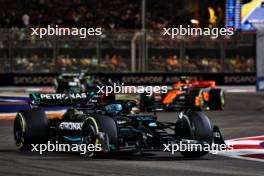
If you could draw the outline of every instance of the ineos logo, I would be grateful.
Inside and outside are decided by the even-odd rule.
[[[69,122],[62,122],[59,126],[60,129],[67,130],[81,130],[82,124],[83,123]]]

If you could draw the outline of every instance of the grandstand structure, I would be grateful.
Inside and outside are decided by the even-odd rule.
[[[168,37],[161,36],[161,32],[164,27],[176,27],[180,25],[198,27],[223,27],[225,3],[218,0],[203,0],[199,1],[187,0],[183,1],[159,0],[144,1],[140,0],[116,0],[112,1],[104,0],[97,1],[93,0],[82,1],[78,0],[68,1],[55,0],[51,1],[17,0],[13,1],[0,1],[0,56],[1,64],[0,73],[40,73],[63,72],[78,72],[83,70],[90,72],[207,72],[211,73],[228,72],[255,72],[255,33],[245,35],[239,33],[232,37],[221,37],[214,39],[209,37],[193,36],[184,37],[180,36],[173,40]],[[102,36],[82,39],[75,37],[45,37],[41,39],[30,36],[30,27],[45,27],[49,25],[57,25],[61,27],[102,27],[104,31]],[[144,35],[136,35],[140,32]],[[207,9],[210,8],[210,14]],[[192,21],[196,21],[195,25]]]
[[[255,79],[256,69],[256,56],[259,70],[262,54],[260,50],[256,55],[256,48],[261,48],[260,44],[262,34],[251,31],[247,32],[237,31],[234,36],[220,36],[216,38],[209,36],[177,36],[173,39],[162,35],[163,28],[170,27],[179,27],[179,25],[195,27],[214,27],[219,28],[224,26],[224,18],[225,4],[220,0],[201,0],[197,1],[189,0],[181,1],[161,0],[115,0],[111,1],[105,0],[89,0],[85,1],[77,0],[70,1],[66,0],[58,0],[48,1],[22,0],[6,1],[0,0],[0,74],[58,74],[66,72],[113,73],[205,73],[215,74],[226,73],[252,74]],[[47,36],[40,38],[31,35],[30,27],[47,27],[47,25],[65,27],[75,27],[79,28],[86,27],[103,27],[103,34],[99,36],[88,36],[84,39],[77,36]],[[256,46],[256,36],[258,41]]]
[[[256,15],[249,21],[251,25],[255,28],[257,32],[256,41],[256,51],[257,53],[256,58],[257,80],[257,84],[256,82],[257,90],[260,91],[264,91],[264,49],[263,51],[264,45],[264,6],[264,2],[262,2],[260,7],[259,7],[255,10],[258,12],[254,12],[253,10],[252,14],[257,13],[259,14],[257,15]]]
[[[89,37],[81,40],[78,36],[74,37],[47,37],[40,39],[33,37],[25,30],[10,29],[4,30],[0,30],[0,58],[1,62],[0,73],[40,73],[63,72],[77,72],[81,71],[96,72],[141,72],[143,67],[140,56],[141,48],[141,44],[140,36],[137,38],[133,38],[135,34],[140,33],[140,30],[122,30],[114,32],[110,31],[104,31],[104,35],[99,37]],[[175,40],[161,36],[159,31],[147,31],[148,60],[145,72],[203,72],[214,73],[225,72],[229,73],[256,72],[256,67],[255,62],[256,52],[255,33],[243,34],[237,34],[231,38],[224,37],[216,40],[208,36],[203,37],[199,36],[179,37]],[[136,48],[136,53],[132,50]],[[136,59],[131,60],[132,56]],[[133,45],[133,39],[135,44]]]

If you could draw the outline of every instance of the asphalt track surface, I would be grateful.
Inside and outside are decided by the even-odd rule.
[[[147,153],[142,156],[130,156],[126,155],[110,156],[106,156],[93,159],[88,159],[83,157],[78,154],[60,153],[47,153],[41,156],[37,153],[31,152],[20,152],[15,149],[12,133],[12,121],[2,120],[0,123],[0,175],[24,175],[28,176],[45,175],[69,176],[71,175],[78,176],[109,175],[107,176],[116,175],[141,176],[145,175],[150,176],[176,175],[197,176],[216,176],[220,175],[229,176],[263,176],[264,172],[264,166],[263,162],[259,162],[242,160],[213,155],[211,154],[199,159],[185,159],[180,154],[174,155],[162,152],[156,153]],[[209,112],[205,113],[210,117],[212,123],[220,127],[226,139],[260,135],[264,135],[264,95],[253,93],[234,93],[226,95],[226,109],[221,112]],[[158,119],[166,121],[174,121],[176,113],[161,113]]]

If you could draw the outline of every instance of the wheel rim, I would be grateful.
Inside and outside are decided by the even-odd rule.
[[[99,143],[98,135],[99,131],[98,125],[96,121],[93,117],[90,117],[87,121],[87,123],[84,123],[83,128],[82,138],[82,142],[87,145],[92,144],[93,144],[95,148]],[[85,154],[90,158],[93,157],[95,153],[94,151],[89,151]]]
[[[88,124],[85,130],[85,132],[83,136],[83,143],[87,144],[87,145],[91,144],[96,145],[97,143],[97,136],[96,129],[93,125],[89,124],[89,126]],[[86,156],[88,156],[90,158],[94,156],[94,152],[87,152]]]
[[[86,129],[85,132],[83,139],[83,142],[87,144],[95,144],[96,140],[96,131],[93,125],[89,124]]]

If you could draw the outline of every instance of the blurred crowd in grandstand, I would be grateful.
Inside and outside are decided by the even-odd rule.
[[[141,0],[91,0],[29,0],[14,0],[10,1],[4,0],[0,0],[0,27],[5,28],[16,27],[39,26],[55,25],[64,26],[102,27],[106,29],[139,29],[141,26]],[[220,7],[225,5],[219,0],[203,0],[199,1],[185,0],[178,1],[164,0],[152,0],[147,2],[147,7],[146,22],[149,29],[160,29],[165,26],[170,27],[182,24],[186,25],[191,24],[190,20],[195,17],[198,18],[202,25],[207,25],[208,13],[207,7],[210,7],[214,9],[217,16],[213,17],[218,19],[219,26],[223,20],[223,9]]]
[[[125,38],[117,38],[110,35],[98,43],[97,40],[64,39],[56,40],[50,39],[38,40],[30,38],[26,38],[24,34],[16,35],[12,40],[6,39],[4,41],[0,29],[0,60],[2,64],[0,66],[0,72],[10,72],[10,71],[27,73],[38,72],[77,72],[81,70],[97,72],[131,72],[131,36],[122,33]],[[220,52],[221,40],[216,41],[209,38],[205,39],[200,37],[174,41],[160,38],[157,36],[149,34],[148,40],[149,46],[149,53],[147,71],[152,72],[255,72],[255,47],[254,42],[247,39],[245,41],[235,40],[224,40],[226,46],[224,48],[224,58],[221,59]],[[239,48],[244,45],[247,48]],[[101,54],[97,55],[99,50]]]
[[[28,73],[39,72],[43,73],[54,72],[77,72],[81,70],[93,72],[97,71],[104,72],[128,72],[131,70],[130,65],[130,59],[115,55],[111,56],[108,55],[100,61],[95,56],[79,58],[72,58],[67,55],[59,55],[56,61],[44,55],[40,59],[37,54],[32,54],[31,58],[18,56],[15,58],[14,69],[18,72],[24,72]],[[148,67],[149,67],[148,71],[153,72],[208,72],[212,73],[223,72],[255,72],[255,60],[252,58],[247,58],[238,55],[234,57],[227,58],[222,65],[220,59],[214,58],[210,58],[204,57],[199,59],[195,58],[189,58],[187,55],[184,59],[180,59],[176,55],[167,57],[166,59],[161,56],[152,56],[149,61]]]
[[[0,72],[8,72],[11,70],[17,72],[67,72],[83,70],[88,71],[113,72],[129,72],[131,69],[131,40],[137,29],[141,29],[141,0],[73,0],[14,0],[10,1],[6,0],[0,0],[0,28],[12,28],[12,37],[5,32],[0,30]],[[185,48],[183,50],[197,47],[199,51],[208,48],[213,48],[213,39],[209,37],[203,39],[197,36],[187,37],[180,37],[174,40],[168,39],[156,32],[165,27],[176,27],[180,25],[193,25],[190,20],[193,18],[199,19],[199,26],[208,26],[210,22],[207,9],[209,6],[215,10],[214,27],[223,27],[223,9],[224,3],[219,0],[202,0],[198,1],[188,0],[175,1],[169,0],[149,0],[147,4],[147,9],[146,20],[148,31],[147,39],[149,47],[156,50],[169,48],[179,50],[182,41]],[[197,53],[186,53],[181,57],[178,51],[174,54],[163,52],[163,54],[149,54],[148,60],[147,71],[158,72],[255,72],[255,56],[250,54],[246,56],[234,54],[228,55],[222,60],[219,53],[214,56],[209,56]],[[101,27],[105,29],[104,34],[101,39],[96,38],[83,40],[62,39],[54,46],[55,40],[48,37],[43,40],[37,40],[33,37],[28,35],[29,27],[35,27],[40,26],[45,27],[48,25],[58,25],[62,27]],[[74,56],[74,51],[69,51],[73,48],[89,50],[90,49],[98,49],[98,40],[102,40],[100,47],[112,49],[113,48],[126,48],[128,54],[124,55],[118,52],[113,52],[105,53],[99,57],[93,51],[92,54],[80,54],[80,56]],[[70,50],[66,52],[57,52],[61,48]],[[215,42],[219,46],[215,46],[216,50],[220,52],[219,43]]]
[[[178,71],[187,72],[208,72],[212,73],[223,72],[254,72],[255,70],[255,66],[254,59],[252,58],[246,58],[242,56],[242,57],[238,55],[235,57],[227,58],[225,59],[225,63],[221,64],[221,62],[219,58],[210,58],[206,57],[200,58],[189,58],[187,55],[184,59],[180,59],[176,56],[170,56],[166,59],[162,58],[162,56],[157,57],[153,56],[150,63],[151,63],[150,67],[152,71],[163,70],[161,71],[172,72]]]

